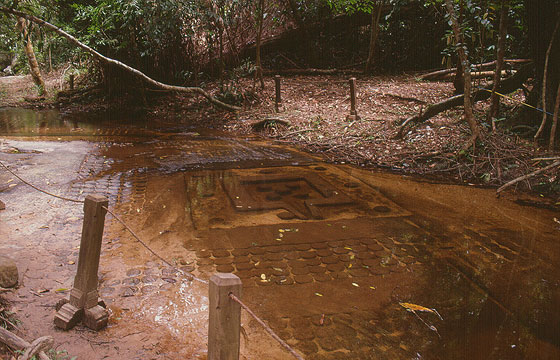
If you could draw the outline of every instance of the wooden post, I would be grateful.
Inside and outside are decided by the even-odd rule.
[[[74,74],[70,74],[69,79],[70,90],[74,90]]]
[[[349,79],[350,89],[350,93],[351,105],[350,114],[346,118],[347,121],[353,121],[358,120],[361,118],[357,115],[356,106],[356,78],[351,78]]]
[[[236,275],[227,273],[217,273],[210,278],[209,285],[209,319],[208,342],[208,360],[239,360],[241,308],[240,304],[236,302],[229,297],[230,292],[240,299],[242,285],[241,280]]]
[[[73,287],[70,293],[69,301],[60,308],[55,316],[54,323],[58,327],[65,330],[71,329],[80,319],[89,329],[98,330],[107,325],[108,317],[108,311],[99,304],[97,288],[98,278],[98,271],[102,238],[106,211],[103,207],[108,207],[108,201],[106,197],[97,195],[88,195],[85,200],[84,207],[84,217],[77,272]]]
[[[284,108],[282,104],[281,95],[281,79],[280,75],[275,75],[274,79],[275,83],[275,111],[278,112],[283,112]]]

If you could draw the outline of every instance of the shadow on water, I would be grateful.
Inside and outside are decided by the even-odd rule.
[[[0,134],[7,136],[74,134],[79,129],[85,135],[104,134],[98,152],[86,155],[67,193],[73,197],[92,192],[105,193],[129,220],[141,224],[144,233],[153,234],[151,242],[166,258],[183,259],[189,270],[206,279],[215,272],[233,272],[243,280],[244,299],[281,337],[311,359],[560,359],[559,229],[551,219],[558,215],[546,210],[520,207],[506,200],[496,199],[491,191],[455,186],[421,183],[399,176],[322,163],[311,156],[288,147],[251,138],[233,138],[217,133],[199,133],[175,127],[172,132],[144,122],[126,125],[104,122],[62,120],[57,112],[1,111]],[[144,314],[162,317],[154,305],[162,300],[142,300]],[[193,322],[164,318],[174,334]],[[122,300],[105,290],[100,291],[114,304]],[[174,313],[186,314],[180,301],[174,302]],[[122,141],[132,136],[140,136],[137,141]],[[147,297],[140,290],[135,296]]]

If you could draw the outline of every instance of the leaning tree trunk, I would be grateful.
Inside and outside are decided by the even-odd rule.
[[[488,115],[488,120],[492,122],[492,130],[496,131],[496,123],[494,119],[498,118],[500,101],[497,93],[496,92],[499,86],[501,79],[501,75],[504,62],[505,48],[505,42],[507,34],[507,17],[509,9],[509,5],[508,0],[502,0],[501,5],[499,29],[499,36],[497,46],[497,52],[496,67],[494,76],[493,87],[490,102],[491,103]]]
[[[17,24],[19,30],[22,34],[24,41],[24,49],[27,57],[31,75],[34,82],[39,88],[39,95],[46,95],[46,89],[44,81],[42,77],[41,73],[34,51],[31,36],[27,28],[27,20],[23,17],[19,17]]]
[[[447,10],[449,14],[454,35],[457,46],[457,51],[464,73],[464,114],[472,133],[472,136],[470,142],[474,147],[476,145],[476,141],[481,135],[480,130],[473,114],[471,91],[471,76],[470,65],[463,36],[460,29],[460,25],[453,4],[452,0],[446,0]]]
[[[364,72],[367,74],[371,73],[373,68],[374,63],[375,49],[379,33],[379,23],[380,17],[384,3],[384,1],[380,0],[375,4],[371,14],[371,23],[370,38],[368,56],[365,67]]]
[[[256,65],[255,80],[260,80],[261,89],[264,89],[265,87],[263,76],[261,56],[261,44],[263,28],[264,16],[264,0],[258,0],[258,7],[256,17],[257,15],[257,25],[256,50],[255,67]]]
[[[201,88],[199,87],[187,87],[168,85],[155,80],[149,77],[140,71],[117,60],[105,56],[88,46],[84,44],[71,35],[54,25],[32,15],[10,8],[0,6],[0,12],[13,15],[24,18],[55,32],[64,37],[74,45],[88,52],[96,59],[104,64],[115,66],[139,78],[157,88],[163,90],[198,94],[203,96],[212,104],[230,111],[236,111],[242,108],[228,104],[217,99]]]

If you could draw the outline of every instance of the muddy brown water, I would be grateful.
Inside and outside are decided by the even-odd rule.
[[[154,250],[179,267],[207,280],[214,272],[231,272],[243,279],[243,300],[285,340],[308,359],[560,359],[560,229],[555,220],[560,214],[547,210],[520,206],[507,199],[496,199],[492,190],[429,183],[402,176],[374,172],[344,165],[328,164],[295,149],[253,137],[235,137],[214,131],[192,129],[177,123],[130,121],[74,116],[70,120],[55,111],[45,112],[6,108],[0,111],[0,159],[31,182],[64,196],[82,198],[90,192],[108,196],[110,203]],[[120,225],[108,218],[101,261],[99,290],[111,311],[110,327],[96,334],[79,327],[67,333],[52,328],[53,304],[72,287],[81,221],[81,208],[36,192],[2,171],[0,175],[0,197],[8,206],[0,215],[0,250],[15,258],[23,269],[20,289],[7,295],[30,338],[52,334],[60,348],[83,359],[110,358],[152,359],[206,358],[207,290],[202,284],[187,281],[137,244]],[[244,313],[241,352],[244,359],[286,359],[291,358],[257,324]]]

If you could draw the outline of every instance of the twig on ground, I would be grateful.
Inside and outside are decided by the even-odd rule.
[[[497,189],[496,194],[499,196],[500,191],[501,192],[508,187],[517,183],[521,181],[526,180],[543,172],[547,170],[555,167],[560,166],[560,160],[557,161],[545,167],[532,172],[532,173],[519,177],[505,184],[499,188]]]

